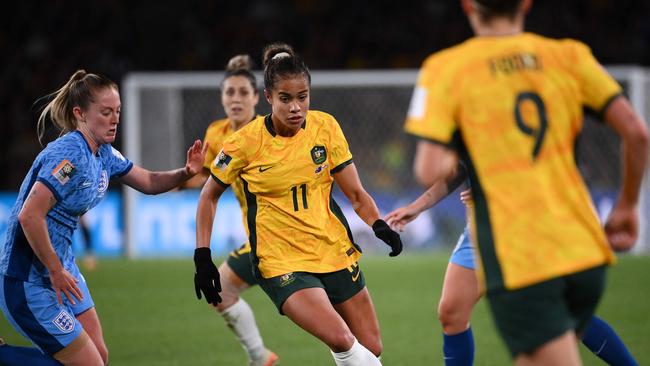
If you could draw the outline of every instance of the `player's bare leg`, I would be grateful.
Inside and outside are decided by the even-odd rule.
[[[341,316],[359,342],[376,356],[380,356],[383,348],[381,338],[379,326],[376,315],[375,309],[367,288],[364,289],[343,303],[334,305],[334,308]]]
[[[76,316],[79,321],[97,349],[105,365],[108,365],[108,356],[109,358],[108,350],[103,337],[103,331],[95,308],[94,307]]]
[[[514,363],[518,366],[578,366],[582,365],[578,350],[576,334],[572,331],[568,331],[562,335],[546,343],[530,353],[517,355]]]
[[[320,288],[306,288],[293,293],[285,302],[282,307],[282,311],[296,324],[325,343],[331,350],[337,366],[348,366],[381,365],[379,359],[371,352],[358,342],[343,318],[337,312],[331,304],[324,289]]]
[[[441,297],[438,308],[438,317],[443,330],[443,355],[445,366],[469,366],[474,364],[474,340],[470,324],[471,315],[473,308],[481,296],[474,270],[449,262],[445,276]]]
[[[66,366],[103,366],[105,365],[98,350],[93,342],[85,331],[82,331],[78,337],[69,345],[60,351],[53,355],[53,357]]]
[[[481,297],[476,276],[475,271],[453,263],[449,263],[445,274],[441,297],[438,308],[438,318],[440,322],[444,333],[448,335],[452,335],[460,333],[466,330],[469,326],[472,311],[475,305]]]
[[[240,293],[244,291],[250,287],[247,283],[240,278],[230,267],[227,262],[223,262],[218,268],[221,280],[222,290],[220,293],[222,300],[216,307],[219,312],[222,312],[230,307],[240,300]]]

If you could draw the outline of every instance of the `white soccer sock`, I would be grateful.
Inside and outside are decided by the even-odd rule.
[[[380,366],[382,365],[379,359],[375,355],[362,345],[355,339],[355,340],[351,348],[347,351],[337,353],[332,351],[331,352],[337,366]]]
[[[232,330],[247,353],[250,360],[258,360],[266,356],[266,351],[251,308],[241,297],[236,303],[224,310],[221,314],[229,327]]]

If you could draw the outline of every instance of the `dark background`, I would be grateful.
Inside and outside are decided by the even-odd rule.
[[[125,74],[132,71],[196,70],[221,70],[232,54],[251,53],[259,66],[263,45],[273,41],[283,41],[292,45],[304,58],[311,69],[330,69],[417,68],[428,54],[460,42],[472,35],[458,0],[436,1],[319,1],[315,0],[187,1],[168,3],[161,1],[72,1],[51,0],[13,2],[0,10],[0,148],[0,190],[16,190],[40,148],[36,135],[37,99],[59,88],[77,68],[104,74],[119,83]],[[591,46],[596,57],[604,64],[631,64],[650,65],[650,4],[641,0],[537,0],[529,16],[526,29],[555,38],[570,37],[580,39]]]

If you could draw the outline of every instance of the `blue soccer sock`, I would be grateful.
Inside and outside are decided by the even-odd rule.
[[[590,322],[587,326],[582,340],[583,344],[593,352],[598,357],[605,361],[608,365],[615,366],[639,366],[623,342],[611,326],[603,320],[595,316],[593,316]]]
[[[7,345],[2,345],[0,348],[0,364],[6,366],[36,365],[43,366],[61,366],[63,365],[51,356],[44,354],[38,349],[34,347],[27,347]]]
[[[467,330],[455,335],[448,335],[443,333],[443,350],[444,362],[446,366],[470,366],[473,364],[475,347],[474,346],[474,337],[470,326]]]

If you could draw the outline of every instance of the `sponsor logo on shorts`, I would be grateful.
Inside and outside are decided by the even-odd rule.
[[[352,281],[355,282],[358,280],[360,274],[360,270],[358,264],[351,265],[353,266],[348,267],[348,271],[350,272],[352,277]]]
[[[295,281],[295,275],[293,272],[282,275],[280,278],[280,287],[284,287],[290,284]]]
[[[237,249],[235,251],[238,257],[242,255],[244,255],[250,252],[251,250],[247,243],[244,243]]]
[[[57,327],[59,329],[64,333],[69,333],[73,331],[75,327],[75,321],[73,317],[68,314],[65,310],[62,310],[52,321]]]

